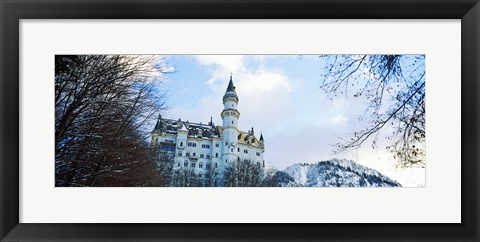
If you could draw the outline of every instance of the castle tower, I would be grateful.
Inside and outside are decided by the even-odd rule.
[[[156,149],[159,143],[159,139],[162,134],[163,130],[164,132],[163,125],[163,120],[161,115],[159,114],[154,130],[151,133],[152,138],[151,141],[151,147],[155,149]]]
[[[262,148],[263,146],[264,148],[264,140],[262,132],[260,136],[259,142]]]
[[[232,76],[230,76],[230,81],[227,88],[226,92],[223,97],[224,108],[221,115],[223,122],[223,129],[222,156],[221,167],[225,167],[230,163],[234,162],[238,160],[238,154],[237,150],[238,144],[238,121],[240,114],[237,109],[238,102],[239,100],[235,90],[235,87],[232,80]]]

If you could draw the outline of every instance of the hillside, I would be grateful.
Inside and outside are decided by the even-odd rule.
[[[361,165],[349,160],[332,159],[327,161],[322,161],[314,164],[298,163],[288,167],[282,171],[278,171],[268,178],[267,184],[270,186],[290,186],[295,187],[299,186],[304,187],[400,187],[401,184],[372,169]]]

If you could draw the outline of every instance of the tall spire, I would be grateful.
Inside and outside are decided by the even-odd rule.
[[[226,92],[235,92],[235,86],[233,85],[232,74],[230,75],[230,79]]]
[[[260,141],[263,141],[264,140],[262,132],[260,136]]]
[[[235,90],[236,89],[233,83],[232,77],[232,73],[230,76],[230,80],[226,91],[223,97],[225,103],[225,99],[231,97],[237,100],[238,103],[238,97]]]
[[[163,122],[162,122],[163,120],[161,114],[159,114],[157,122],[154,129],[157,130],[161,129],[162,127]]]

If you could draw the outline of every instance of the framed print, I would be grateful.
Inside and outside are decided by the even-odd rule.
[[[1,80],[1,234],[2,241],[44,240],[159,240],[227,240],[404,241],[478,241],[478,114],[479,6],[477,1],[327,1],[294,2],[290,1],[141,1],[34,1],[2,1]]]

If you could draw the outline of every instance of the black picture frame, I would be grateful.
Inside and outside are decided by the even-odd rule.
[[[0,165],[1,179],[0,190],[1,206],[0,235],[1,241],[23,241],[27,240],[44,241],[97,241],[101,240],[170,241],[338,241],[479,241],[479,94],[480,6],[477,0],[420,0],[416,1],[388,0],[257,0],[232,0],[228,1],[212,0],[135,0],[113,1],[103,0],[95,1],[63,0],[0,0],[1,30],[0,62],[1,70],[0,90],[1,94],[0,107]],[[461,212],[462,222],[458,224],[31,224],[19,223],[19,19],[158,19],[162,18],[177,19],[235,19],[239,18],[254,19],[409,19],[461,19],[461,102],[461,123],[462,160],[461,175]]]

